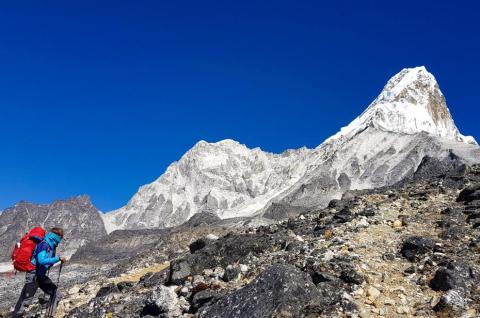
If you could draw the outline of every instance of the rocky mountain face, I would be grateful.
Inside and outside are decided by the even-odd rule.
[[[303,211],[298,215],[273,224],[257,227],[227,227],[217,219],[169,229],[118,231],[110,235],[109,243],[103,241],[102,250],[130,244],[138,237],[148,236],[147,249],[141,250],[130,258],[109,259],[93,273],[83,264],[95,255],[79,252],[78,262],[67,265],[62,287],[66,298],[61,302],[59,316],[80,318],[95,317],[301,317],[477,317],[480,312],[480,269],[478,260],[480,256],[480,165],[450,167],[435,159],[426,159],[410,180],[391,186],[374,189],[348,191],[339,199],[332,200],[326,208]],[[43,308],[40,302],[31,307],[27,317],[33,317]]]
[[[257,148],[252,150],[232,140],[226,140],[212,144],[202,141],[198,143],[177,162],[173,163],[161,177],[151,184],[142,187],[124,208],[105,215],[105,224],[109,232],[115,229],[133,229],[155,227],[165,228],[181,224],[197,213],[204,212],[214,213],[223,218],[250,216],[260,209],[279,192],[297,182],[303,175],[305,168],[304,160],[309,152],[306,148],[295,151],[288,151],[280,155],[267,153]]]
[[[199,142],[177,162],[173,163],[161,177],[152,183],[141,187],[126,206],[105,215],[104,220],[108,232],[119,229],[164,228],[181,224],[197,213],[205,212],[214,213],[221,218],[267,216],[276,216],[279,206],[283,210],[326,206],[331,199],[338,198],[346,191],[352,189],[365,189],[392,185],[412,175],[425,157],[435,158],[443,161],[453,157],[460,163],[472,164],[480,161],[480,149],[473,138],[463,136],[455,125],[435,78],[423,67],[403,70],[388,81],[387,85],[366,111],[336,134],[314,149],[289,150],[281,154],[267,153],[258,148],[252,150],[230,139],[215,143]]]
[[[64,227],[66,240],[61,246],[61,252],[71,254],[79,247],[88,242],[95,241],[106,235],[106,232],[99,212],[93,205],[88,196],[79,196],[64,200],[59,200],[47,205],[40,205],[27,202],[19,202],[14,207],[5,209],[0,215],[0,261],[9,261],[12,249],[16,242],[30,229],[35,226],[41,226],[47,229],[56,226]]]

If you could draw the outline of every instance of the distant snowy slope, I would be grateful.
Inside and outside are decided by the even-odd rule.
[[[215,143],[199,142],[178,161],[172,164],[162,176],[152,183],[141,187],[126,206],[103,216],[108,232],[118,229],[129,229],[159,227],[169,227],[181,224],[198,212],[212,212],[223,218],[260,215],[269,209],[273,203],[310,207],[325,205],[330,199],[340,196],[345,190],[369,188],[393,184],[412,174],[426,155],[441,159],[447,158],[451,152],[467,163],[480,162],[480,150],[474,138],[462,136],[455,124],[435,79],[423,66],[403,70],[388,81],[382,92],[364,112],[347,126],[313,150],[308,149],[290,150],[280,154],[267,153],[258,148],[252,149],[231,140],[226,140]]]
[[[107,232],[120,228],[170,227],[181,224],[196,213],[201,212],[213,212],[224,218],[239,216],[249,216],[259,210],[280,191],[284,190],[298,181],[303,175],[305,171],[305,162],[311,151],[305,148],[293,151],[287,151],[280,155],[264,152],[258,148],[250,149],[232,140],[225,140],[215,143],[199,142],[178,161],[169,166],[166,172],[158,179],[152,183],[142,187],[139,190],[125,207],[104,216]]]

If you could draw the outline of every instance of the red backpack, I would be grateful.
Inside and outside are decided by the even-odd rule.
[[[16,244],[12,253],[12,261],[14,268],[18,271],[25,272],[29,272],[35,270],[35,265],[32,264],[31,259],[35,249],[36,245],[44,240],[46,232],[43,228],[39,227],[35,227],[28,233]]]

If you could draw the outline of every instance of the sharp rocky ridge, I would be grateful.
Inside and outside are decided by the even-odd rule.
[[[425,158],[432,158],[454,165],[480,163],[480,150],[474,138],[462,135],[455,124],[436,79],[423,67],[405,69],[390,79],[380,94],[359,117],[314,149],[303,148],[278,154],[268,153],[258,148],[250,149],[234,140],[225,140],[215,143],[199,142],[178,161],[171,164],[163,175],[150,184],[141,187],[127,205],[102,216],[108,233],[118,229],[166,228],[182,224],[194,215],[204,212],[214,214],[221,218],[252,217],[262,220],[283,218],[292,208],[325,207],[331,199],[338,198],[347,190],[375,188],[392,185],[413,175]]]
[[[23,201],[18,203],[13,207],[5,209],[0,215],[0,261],[6,261],[10,259],[10,254],[15,243],[34,226],[41,226],[47,229],[56,226],[62,226],[65,230],[65,234],[68,239],[61,247],[60,252],[65,255],[71,255],[81,246],[89,242],[92,242],[101,238],[107,234],[104,228],[102,221],[101,214],[92,203],[89,196],[85,195],[81,195],[64,200],[57,200],[49,204],[36,204]]]

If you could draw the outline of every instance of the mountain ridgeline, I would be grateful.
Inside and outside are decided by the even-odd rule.
[[[274,217],[279,214],[278,207],[312,208],[326,206],[331,199],[338,198],[347,190],[375,188],[394,184],[412,175],[425,157],[435,158],[440,161],[449,160],[453,154],[457,161],[468,165],[480,161],[480,150],[474,138],[463,136],[455,125],[435,78],[423,66],[403,70],[388,81],[382,92],[359,117],[314,149],[288,150],[281,154],[271,154],[258,148],[250,149],[234,140],[225,140],[215,143],[199,142],[178,161],[170,165],[164,174],[152,183],[141,187],[126,206],[104,215],[105,226],[108,232],[120,229],[164,228],[180,225],[197,213],[207,212],[215,214],[221,218],[246,217]]]
[[[10,253],[15,243],[34,226],[41,226],[47,229],[56,226],[62,226],[65,230],[66,241],[61,247],[61,253],[73,254],[78,248],[86,243],[96,241],[107,234],[104,227],[100,213],[94,206],[88,196],[84,195],[64,200],[59,200],[47,205],[42,205],[25,202],[19,202],[14,207],[4,210],[0,215],[0,261],[6,261],[10,259]]]
[[[183,224],[195,215],[213,215],[221,219],[240,218],[250,218],[264,222],[271,222],[300,211],[324,207],[333,199],[338,199],[348,190],[370,189],[392,185],[411,177],[426,158],[435,159],[437,167],[471,165],[480,162],[480,149],[474,138],[462,135],[453,120],[443,95],[434,77],[424,67],[406,68],[390,79],[380,94],[365,111],[348,125],[314,149],[301,148],[277,154],[265,152],[259,148],[251,149],[233,140],[225,140],[214,143],[200,141],[176,162],[172,163],[157,180],[140,188],[125,207],[105,214],[99,213],[86,196],[55,202],[50,205],[38,205],[22,202],[0,214],[0,244],[1,260],[7,260],[11,246],[31,225],[38,224],[45,226],[60,225],[66,228],[69,239],[66,248],[70,253],[88,241],[93,241],[115,230],[134,230],[152,228],[165,229]]]

